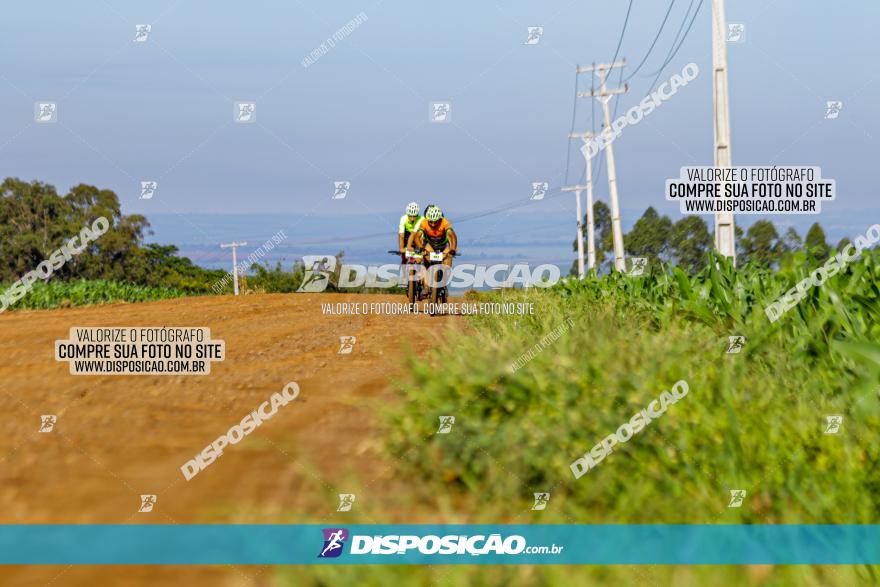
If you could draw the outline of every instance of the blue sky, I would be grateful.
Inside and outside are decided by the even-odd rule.
[[[528,198],[532,181],[563,183],[572,113],[575,65],[612,59],[626,12],[627,1],[469,2],[416,3],[412,2],[255,3],[186,1],[16,4],[6,8],[0,54],[0,174],[47,181],[63,191],[81,181],[115,190],[127,211],[147,214],[162,234],[162,218],[183,218],[193,242],[214,240],[216,231],[207,217],[191,214],[228,214],[299,219],[290,226],[265,226],[266,237],[283,227],[295,238],[323,230],[336,218],[342,234],[364,234],[392,228],[399,210],[411,199],[441,203],[452,218]],[[818,218],[833,236],[857,232],[880,218],[875,178],[880,88],[874,27],[880,18],[880,3],[858,2],[848,7],[792,0],[728,1],[727,20],[746,24],[745,42],[729,46],[733,162],[742,165],[818,165],[837,182],[838,196]],[[614,143],[625,225],[649,205],[676,218],[678,207],[663,200],[663,181],[684,165],[712,164],[710,0],[705,0],[684,45],[663,72],[661,81],[691,61],[700,65],[700,76]],[[635,0],[620,52],[633,66],[643,58],[669,5],[665,0]],[[503,233],[510,224],[526,231],[533,218],[573,218],[573,198],[565,195],[469,224],[474,234]],[[659,42],[618,107],[620,113],[644,96],[679,27],[690,0],[677,0]],[[367,20],[306,69],[300,60],[361,12]],[[34,101],[58,102],[58,124],[34,124]],[[428,122],[429,102],[449,100],[453,119],[448,125]],[[233,123],[234,101],[256,101],[256,124]],[[576,128],[591,128],[590,99],[579,100]],[[152,200],[138,200],[140,180],[158,180],[160,189]],[[840,100],[845,105],[838,120],[823,119],[825,100]],[[331,200],[333,180],[353,182],[345,200]],[[525,45],[526,26],[544,26],[544,36],[538,45]],[[147,42],[133,43],[136,23],[153,25]],[[574,227],[559,228],[560,254],[566,254]],[[571,149],[571,182],[583,171],[582,157]],[[604,170],[597,185],[597,199],[607,198]],[[773,216],[781,224],[813,220]],[[185,238],[187,231],[168,231],[168,239]]]

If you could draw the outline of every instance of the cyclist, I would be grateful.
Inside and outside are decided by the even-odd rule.
[[[406,206],[405,214],[401,216],[399,223],[399,246],[398,248],[401,254],[401,260],[405,263],[405,250],[411,234],[416,231],[423,217],[419,213],[419,205],[415,202],[411,202]]]
[[[425,215],[407,242],[407,250],[423,249],[429,252],[444,252],[443,265],[452,266],[452,256],[456,252],[457,238],[449,221],[445,218],[441,209],[434,204],[426,210]]]

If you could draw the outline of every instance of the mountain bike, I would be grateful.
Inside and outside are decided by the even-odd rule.
[[[407,282],[407,300],[412,305],[424,298],[423,291],[423,283],[420,277],[416,277],[414,269],[408,267],[406,272]],[[403,254],[398,251],[388,251],[389,253],[400,257],[402,265],[422,265],[424,260],[424,255],[418,251],[405,251]]]

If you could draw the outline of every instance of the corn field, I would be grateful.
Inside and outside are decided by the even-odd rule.
[[[814,268],[804,255],[779,273],[754,267],[732,268],[725,259],[711,258],[707,268],[692,277],[670,266],[640,277],[619,274],[566,281],[548,290],[510,290],[493,293],[493,301],[535,303],[532,316],[481,316],[474,319],[475,331],[451,338],[439,354],[443,363],[411,360],[408,380],[400,382],[400,400],[386,408],[386,450],[418,494],[413,510],[442,512],[471,523],[664,523],[675,524],[874,523],[880,513],[880,359],[880,254],[865,251],[864,256],[820,286],[810,288],[798,304],[772,324],[763,309],[793,287]],[[831,573],[819,567],[779,567],[758,581],[744,568],[667,569],[648,573],[663,584],[751,584],[846,585],[873,577],[873,568],[853,567]],[[569,466],[682,378],[689,383],[689,394],[577,479]],[[646,572],[622,568],[512,572],[511,585],[536,572],[535,581],[562,584],[636,584]],[[508,367],[555,329],[570,320],[574,326],[542,347],[515,373]],[[434,435],[440,415],[456,417],[453,433]],[[552,494],[547,509],[530,512],[535,491]],[[825,434],[828,415],[843,415],[840,433]],[[742,507],[728,508],[732,490],[747,491]],[[740,353],[728,353],[730,336],[746,337]],[[467,580],[479,584],[482,574]]]
[[[20,299],[9,306],[6,311],[29,309],[42,309],[122,302],[134,303],[174,298],[192,294],[172,288],[136,285],[113,281],[97,280],[81,280],[68,282],[60,281],[36,282],[31,290]],[[10,285],[0,285],[0,290],[5,291]]]

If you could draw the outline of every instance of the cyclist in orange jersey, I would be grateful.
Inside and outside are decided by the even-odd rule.
[[[444,252],[443,264],[452,267],[452,257],[455,253],[457,242],[457,237],[449,221],[445,218],[441,209],[437,205],[428,208],[424,217],[416,229],[410,236],[406,250],[423,249],[428,252]]]

